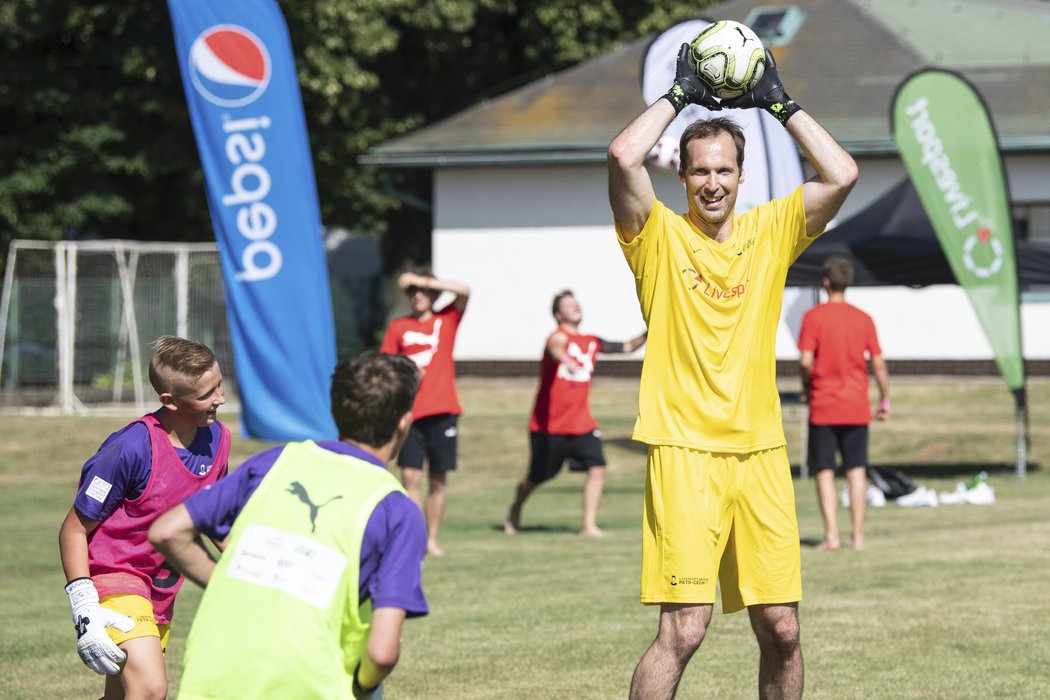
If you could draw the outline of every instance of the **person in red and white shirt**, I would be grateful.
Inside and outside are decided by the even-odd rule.
[[[516,534],[520,528],[521,509],[529,495],[542,483],[554,477],[568,459],[570,471],[586,471],[583,491],[583,515],[580,535],[600,538],[604,533],[595,522],[603,490],[606,466],[598,426],[589,407],[589,387],[598,353],[630,353],[642,346],[647,338],[645,333],[625,342],[612,342],[578,332],[583,311],[570,290],[564,290],[554,297],[552,313],[559,326],[547,339],[541,365],[541,380],[529,425],[531,458],[528,473],[518,484],[504,527],[506,534]]]
[[[438,543],[438,536],[446,502],[447,472],[456,470],[458,418],[462,410],[455,384],[454,347],[457,332],[470,295],[470,287],[462,283],[437,278],[427,270],[404,272],[398,279],[398,287],[408,295],[412,311],[409,315],[392,321],[387,330],[379,352],[408,356],[421,369],[422,377],[413,408],[414,423],[398,457],[403,486],[426,515],[428,536],[428,553],[439,557],[444,553]],[[421,485],[424,461],[429,462],[429,489],[424,503]],[[453,295],[453,301],[436,310],[434,305],[445,292]]]
[[[834,471],[837,453],[841,453],[843,466],[849,489],[852,527],[851,544],[856,551],[864,548],[863,529],[866,505],[868,450],[868,426],[872,418],[869,402],[868,361],[869,357],[880,395],[879,407],[875,415],[878,420],[888,420],[890,411],[888,370],[879,345],[874,324],[870,316],[845,301],[845,290],[854,280],[853,264],[845,256],[833,255],[823,265],[823,285],[828,295],[827,302],[809,310],[803,317],[798,345],[804,397],[809,406],[809,437],[807,462],[815,470],[817,492],[825,529],[820,549],[839,549],[841,545],[837,523]]]

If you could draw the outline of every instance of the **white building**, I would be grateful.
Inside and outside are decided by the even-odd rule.
[[[596,59],[538,81],[374,149],[364,161],[391,167],[431,168],[434,175],[433,266],[436,274],[468,282],[474,290],[457,346],[457,360],[535,360],[552,325],[548,302],[559,289],[573,288],[584,307],[584,329],[611,339],[629,338],[643,329],[631,278],[614,237],[606,191],[606,146],[644,107],[640,74],[649,36]],[[1028,0],[803,0],[773,8],[758,0],[735,0],[703,12],[704,17],[732,19],[767,29],[764,40],[776,54],[779,72],[790,95],[828,129],[860,164],[860,180],[838,216],[843,222],[906,177],[890,133],[890,109],[896,86],[919,66],[939,66],[959,72],[975,85],[990,106],[1004,156],[1018,236],[1028,240],[1050,240],[1050,3]],[[963,291],[952,284],[915,289],[903,287],[853,288],[848,297],[875,317],[884,351],[889,360],[990,360],[993,354]],[[1028,289],[1022,308],[1025,358],[1050,360],[1050,304]],[[788,289],[778,340],[778,360],[793,360],[799,319],[815,298],[813,289]],[[676,174],[653,167],[651,171],[658,197],[678,208],[685,206]]]

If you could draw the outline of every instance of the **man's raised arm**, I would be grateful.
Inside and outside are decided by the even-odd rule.
[[[858,174],[856,163],[825,129],[788,96],[779,77],[775,59],[767,48],[765,70],[761,79],[751,91],[740,97],[722,101],[723,108],[762,108],[781,122],[817,171],[817,176],[803,184],[803,195],[807,225],[807,234],[811,236],[820,232],[839,210],[856,181]]]
[[[839,210],[857,180],[859,170],[854,160],[816,120],[804,111],[800,111],[786,124],[786,128],[817,172],[816,176],[803,184],[803,197],[806,215],[807,234],[812,236],[822,231]]]
[[[612,142],[608,150],[609,195],[614,217],[624,241],[628,243],[640,233],[652,210],[655,196],[650,178],[644,166],[645,160],[667,127],[688,104],[700,104],[710,109],[721,109],[709,89],[696,75],[690,65],[688,44],[682,44],[678,56],[676,77],[667,94],[651,105],[628,125]]]

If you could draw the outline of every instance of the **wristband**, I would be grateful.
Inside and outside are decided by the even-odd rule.
[[[882,399],[879,403],[879,409],[889,411],[891,407],[891,403],[889,399]]]
[[[785,101],[775,103],[766,108],[769,113],[783,125],[785,125],[790,117],[802,109],[799,105],[785,95]]]

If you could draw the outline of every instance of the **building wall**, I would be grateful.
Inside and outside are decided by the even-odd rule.
[[[449,168],[435,170],[433,264],[437,275],[469,283],[473,292],[454,355],[460,360],[519,360],[539,358],[546,335],[555,327],[549,309],[553,295],[564,288],[573,288],[584,310],[583,330],[615,341],[632,337],[644,329],[634,292],[633,280],[616,242],[607,195],[605,166],[572,165],[543,167]],[[893,287],[850,290],[848,298],[874,316],[886,357],[894,360],[991,359],[991,349],[963,291],[955,286],[936,286],[920,289]],[[1014,202],[1050,204],[1050,156],[1016,156],[1007,159],[1007,175]],[[842,221],[863,209],[905,175],[900,162],[892,157],[860,160],[861,179],[839,214]],[[803,312],[817,299],[813,289],[787,289],[777,342],[778,360],[797,359],[795,343]],[[1028,359],[1050,359],[1050,303],[1023,303],[1024,353]],[[683,207],[682,187],[673,171],[652,169],[651,174],[658,198],[675,208]]]

